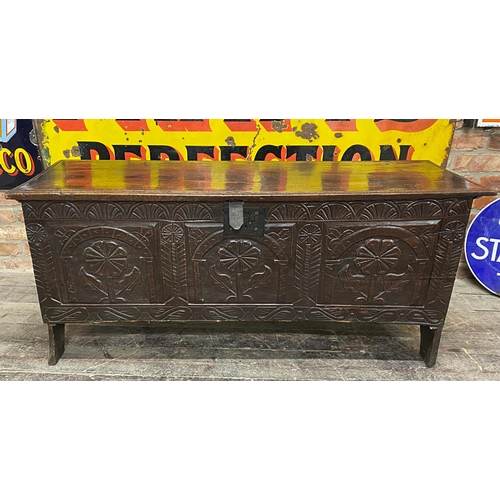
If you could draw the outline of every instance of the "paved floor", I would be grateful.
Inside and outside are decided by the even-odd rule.
[[[489,293],[473,280],[457,279],[435,368],[426,368],[419,355],[419,330],[417,326],[348,324],[323,322],[277,324],[249,323],[134,325],[103,324],[99,325],[70,325],[66,327],[66,351],[56,367],[47,365],[47,329],[41,320],[33,274],[24,272],[0,271],[0,380],[500,380],[500,298]]]

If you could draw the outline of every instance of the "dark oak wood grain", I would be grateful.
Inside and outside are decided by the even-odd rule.
[[[100,200],[105,201],[148,200],[153,201],[222,200],[231,195],[243,200],[272,201],[283,196],[291,201],[332,200],[355,200],[361,197],[400,199],[404,197],[442,197],[446,195],[479,196],[496,194],[427,161],[377,162],[174,162],[148,161],[78,161],[62,160],[32,180],[11,191],[7,196],[20,200],[51,200],[63,195],[65,200]]]
[[[64,352],[65,346],[65,324],[48,324],[49,342],[49,350],[48,365],[55,365],[59,360]]]
[[[309,320],[415,324],[421,326],[421,354],[428,367],[434,365],[461,252],[473,198],[494,193],[427,162],[284,162],[200,162],[62,161],[28,183],[10,192],[9,197],[22,201],[43,320],[49,325],[50,363],[55,364],[64,351],[64,324],[70,322],[149,321],[286,321]],[[229,227],[229,201],[237,221],[237,228]]]

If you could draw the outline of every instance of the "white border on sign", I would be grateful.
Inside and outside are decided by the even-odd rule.
[[[472,268],[469,262],[468,256],[466,251],[469,232],[477,217],[490,206],[498,202],[500,202],[500,198],[497,198],[484,207],[476,216],[467,229],[465,238],[464,243],[464,252],[467,264],[471,272],[477,281],[485,288],[496,296],[500,296],[500,293],[492,290],[488,287],[477,277]]]
[[[499,121],[492,122],[485,119],[477,119],[477,127],[489,128],[490,127],[500,127],[500,119],[498,119]]]

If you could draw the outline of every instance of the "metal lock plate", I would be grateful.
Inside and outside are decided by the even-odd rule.
[[[264,235],[265,217],[265,210],[263,207],[245,206],[243,202],[229,202],[224,205],[224,235],[253,236],[258,236],[262,237]]]

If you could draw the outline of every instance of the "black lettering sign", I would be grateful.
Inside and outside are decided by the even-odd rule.
[[[263,145],[257,152],[255,157],[255,161],[264,161],[267,155],[269,154],[273,154],[276,158],[281,159],[282,147],[283,146]]]
[[[393,161],[398,160],[395,153],[394,147],[390,145],[380,145],[380,161]],[[400,145],[400,149],[399,160],[408,160],[408,153],[411,146],[409,145]]]
[[[313,158],[316,158],[318,146],[287,146],[286,151],[286,157],[287,159],[296,154],[296,161],[304,161],[308,160],[308,155]]]
[[[370,150],[366,147],[362,145],[357,144],[350,147],[345,151],[342,157],[342,161],[352,161],[353,157],[358,153],[361,161],[372,161],[372,156]]]
[[[83,142],[77,141],[80,151],[80,158],[83,160],[91,160],[91,151],[93,151],[99,155],[100,160],[110,160],[110,154],[108,150],[105,145],[99,142]]]
[[[248,149],[248,146],[220,146],[221,154],[221,161],[231,161],[231,155],[234,154],[240,155],[244,158],[246,158]]]
[[[180,159],[178,152],[174,148],[170,146],[164,145],[151,145],[147,147],[149,147],[150,155],[150,160],[161,160],[161,154],[167,155],[170,161],[179,161]]]
[[[214,146],[186,146],[188,158],[187,156],[187,161],[198,161],[198,154],[204,154],[214,159],[215,159],[214,152]]]
[[[115,155],[115,159],[118,160],[124,160],[125,158],[125,154],[127,153],[131,153],[139,157],[140,159],[141,155],[141,146],[139,145],[113,145],[113,147]]]
[[[329,145],[327,146],[323,146],[323,156],[322,160],[325,161],[334,161],[334,156],[337,146],[333,145]]]

